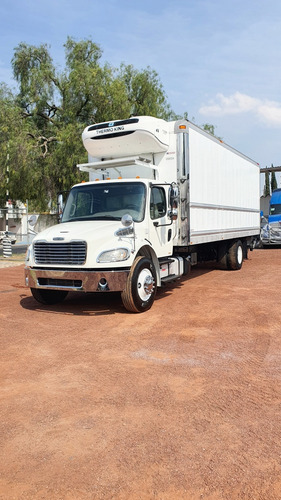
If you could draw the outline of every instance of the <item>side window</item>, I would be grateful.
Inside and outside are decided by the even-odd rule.
[[[166,213],[166,202],[165,191],[163,188],[154,186],[156,187],[152,187],[151,191],[150,208],[150,215],[152,220],[157,219],[163,217]]]

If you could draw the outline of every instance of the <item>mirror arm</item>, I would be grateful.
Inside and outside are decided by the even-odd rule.
[[[166,224],[158,224],[160,223],[156,221],[152,223],[154,224],[153,225],[156,227],[161,227],[168,226],[172,225],[173,221],[172,219],[171,222]]]

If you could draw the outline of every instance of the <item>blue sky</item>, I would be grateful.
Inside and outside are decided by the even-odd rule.
[[[103,61],[117,67],[123,62],[134,65],[138,70],[149,66],[157,71],[173,110],[180,114],[187,110],[190,118],[200,125],[207,122],[216,125],[216,133],[227,143],[259,162],[261,166],[281,165],[281,2],[277,0],[159,0],[90,0],[83,2],[76,0],[2,0],[0,7],[0,80],[13,85],[11,64],[14,48],[21,42],[36,45],[47,42],[55,64],[64,68],[64,44],[68,35],[78,40],[91,37],[103,50]]]

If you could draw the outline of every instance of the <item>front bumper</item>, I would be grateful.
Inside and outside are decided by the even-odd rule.
[[[271,222],[271,223],[264,225],[261,230],[261,234],[260,238],[262,243],[265,245],[281,245],[281,225],[278,223]]]
[[[39,269],[26,266],[25,269],[25,285],[31,288],[45,289],[88,292],[107,291],[123,291],[125,287],[127,279],[129,273],[129,269],[102,271],[87,270],[69,271],[54,269]]]
[[[274,246],[275,245],[279,245],[280,247],[281,243],[281,239],[261,239],[262,244],[266,245],[270,245]]]

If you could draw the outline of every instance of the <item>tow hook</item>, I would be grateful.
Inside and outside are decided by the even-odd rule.
[[[98,284],[98,286],[97,290],[100,291],[108,291],[109,289],[109,287],[106,279],[105,278],[101,278]]]

